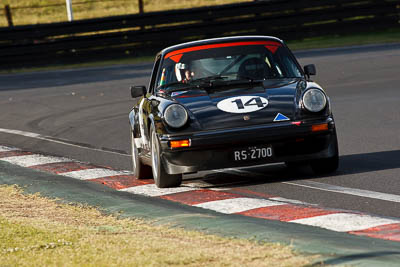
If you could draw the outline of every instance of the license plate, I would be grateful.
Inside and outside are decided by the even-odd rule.
[[[233,152],[234,160],[237,161],[243,161],[256,160],[265,159],[273,157],[273,150],[271,146],[264,146],[262,147],[256,146],[254,147],[249,147],[244,149],[234,150]]]

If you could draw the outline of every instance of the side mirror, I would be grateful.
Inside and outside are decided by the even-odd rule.
[[[130,89],[131,90],[131,94],[132,98],[140,97],[146,94],[146,90],[147,91],[145,86],[131,86]]]
[[[309,77],[312,75],[316,75],[316,68],[314,64],[312,64],[304,66],[304,70],[305,74]]]

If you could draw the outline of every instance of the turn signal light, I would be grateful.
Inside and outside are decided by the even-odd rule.
[[[291,122],[291,124],[298,126],[300,126],[302,122],[300,121],[293,121],[295,122]]]
[[[186,140],[182,140],[170,141],[170,147],[172,148],[189,147],[190,147],[190,139],[184,139]]]
[[[323,123],[325,124],[312,125],[312,132],[323,131],[328,130],[328,123]]]

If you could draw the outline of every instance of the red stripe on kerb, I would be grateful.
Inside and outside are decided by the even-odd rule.
[[[182,49],[170,52],[163,57],[166,59],[179,54],[196,51],[209,49],[216,48],[230,47],[237,46],[259,45],[267,45],[280,46],[282,45],[278,42],[272,41],[248,41],[246,42],[242,42],[224,43],[196,46]]]
[[[376,238],[389,240],[394,241],[400,241],[400,223],[396,223],[398,224],[389,224],[375,227],[363,230],[350,232],[348,233],[352,234],[371,237]]]
[[[34,153],[23,151],[2,151],[4,152],[0,152],[0,158],[10,157],[19,156],[31,155]]]
[[[337,213],[336,211],[325,210],[317,208],[300,206],[290,205],[278,205],[280,206],[264,207],[246,211],[238,213],[239,214],[247,216],[260,218],[274,220],[285,221],[289,221],[299,219],[312,217],[330,214]]]
[[[144,179],[138,180],[135,176],[131,175],[118,175],[116,176],[111,176],[102,178],[92,179],[88,180],[90,181],[104,185],[118,190],[131,187],[154,183],[153,179]]]
[[[209,190],[207,189],[203,189],[205,190],[196,190],[192,191],[173,194],[169,195],[165,195],[160,197],[161,198],[189,205],[194,205],[207,202],[226,199],[237,198],[241,196],[239,195],[225,192]]]
[[[57,163],[52,163],[34,166],[31,167],[31,168],[47,172],[56,174],[60,174],[68,172],[97,168],[95,166],[83,163],[77,162],[59,162]]]

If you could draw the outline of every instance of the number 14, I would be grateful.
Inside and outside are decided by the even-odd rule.
[[[245,103],[243,104],[242,100],[241,99],[237,99],[231,102],[237,104],[237,108],[240,109],[245,109],[245,106],[251,106],[256,105],[261,108],[268,104],[264,102],[263,103],[260,97],[256,97],[252,98]]]

